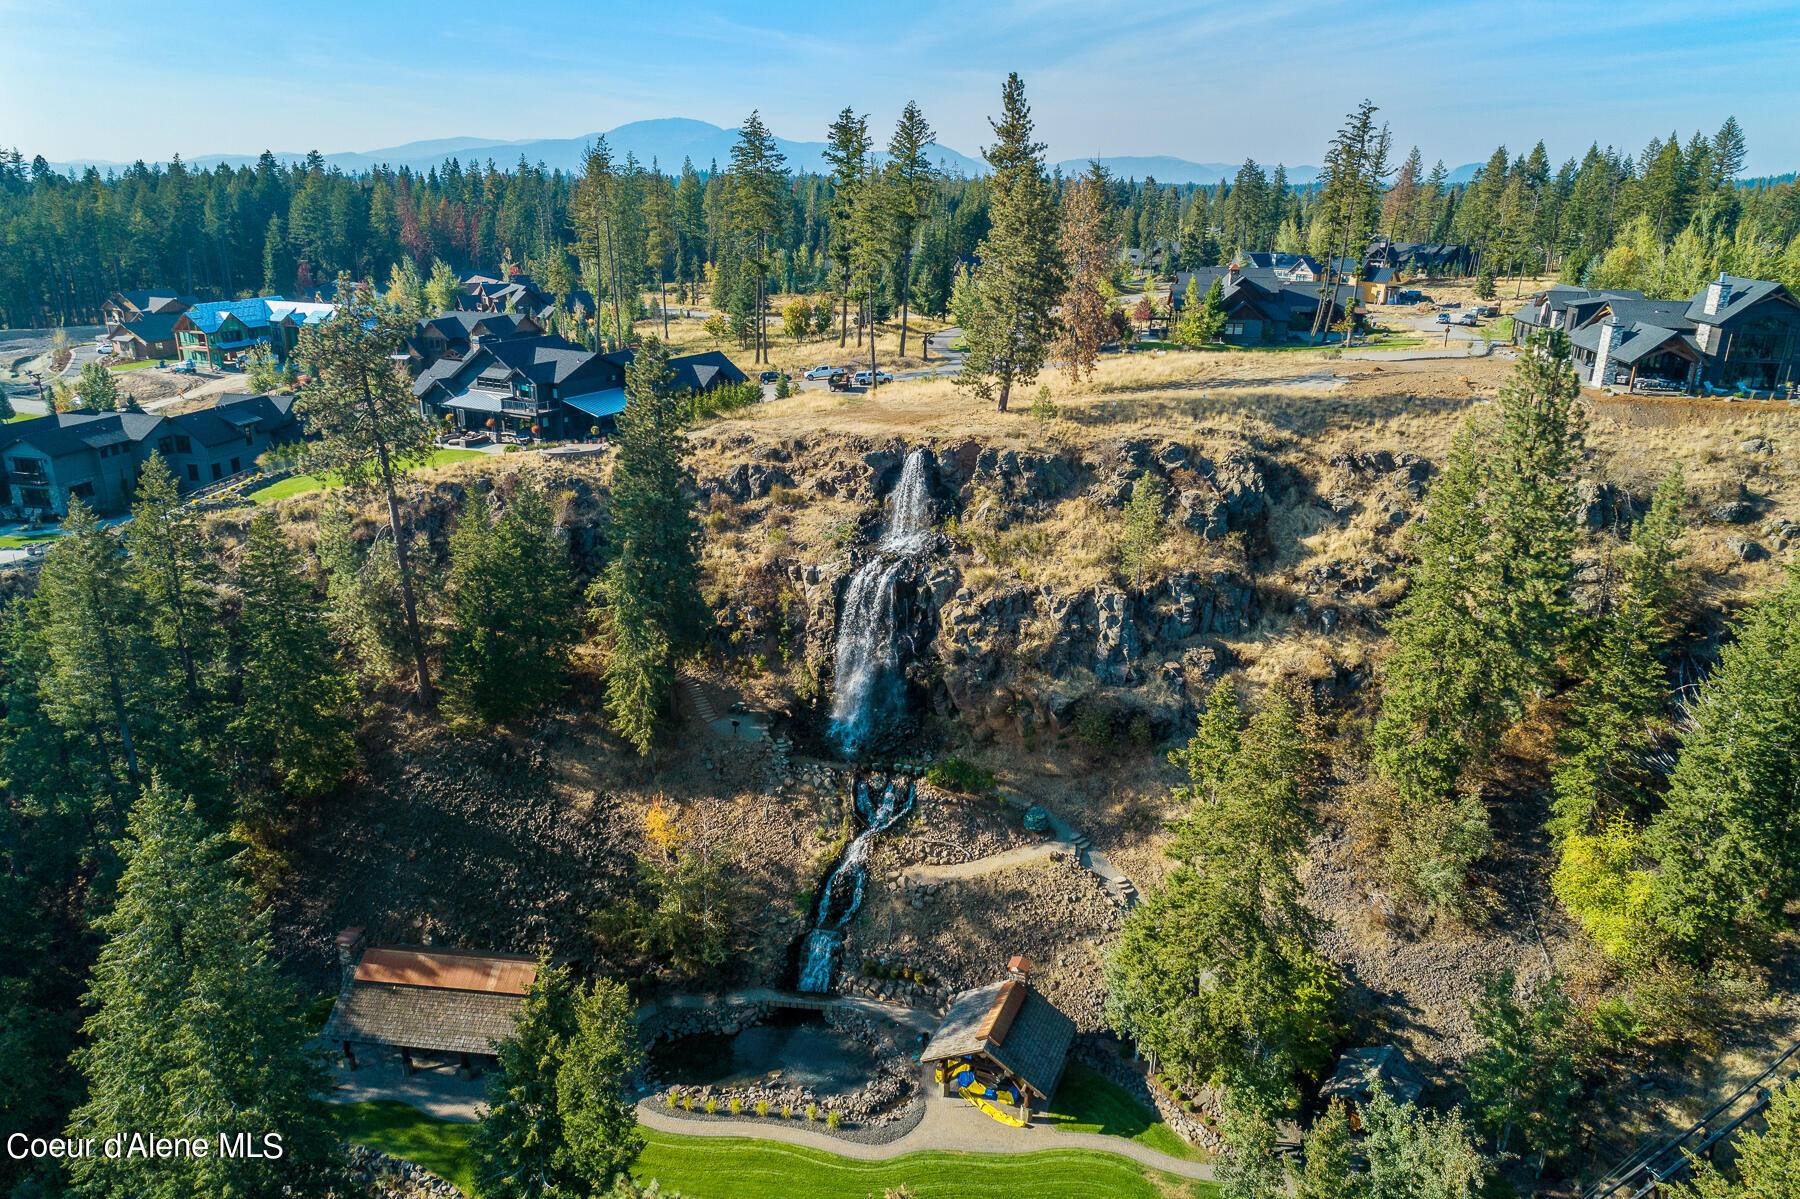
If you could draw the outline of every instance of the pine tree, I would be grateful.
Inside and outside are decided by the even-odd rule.
[[[1057,241],[1057,214],[1054,196],[1042,159],[1043,145],[1033,140],[1033,122],[1021,79],[1013,72],[1003,90],[1003,116],[991,123],[997,142],[983,152],[990,169],[989,231],[976,250],[981,264],[959,282],[951,304],[968,346],[957,383],[1005,412],[1014,383],[1034,381],[1057,331],[1051,310],[1061,301],[1065,284],[1065,265]]]
[[[273,514],[261,511],[252,521],[236,581],[244,599],[237,627],[240,679],[238,712],[231,725],[232,739],[254,760],[268,763],[289,793],[305,797],[325,794],[336,788],[355,767],[357,760],[350,709],[356,692],[324,629],[301,552],[287,540]]]
[[[489,1111],[471,1140],[479,1192],[488,1199],[554,1199],[558,1196],[593,1194],[627,1169],[643,1145],[632,1110],[621,1101],[620,1088],[642,1059],[624,987],[603,981],[587,994],[563,967],[553,967],[545,957],[522,1006],[513,1033],[497,1045],[497,1062],[488,1087]]]
[[[1358,1113],[1364,1132],[1362,1148],[1366,1164],[1358,1199],[1475,1199],[1483,1194],[1489,1168],[1475,1144],[1469,1125],[1459,1111],[1436,1117],[1411,1104],[1396,1104],[1385,1086],[1377,1085]]]
[[[1217,343],[1223,334],[1226,317],[1224,306],[1223,279],[1215,276],[1197,312],[1195,331],[1201,343]]]
[[[905,356],[915,246],[919,227],[928,215],[936,173],[926,152],[936,137],[915,101],[908,100],[890,139],[886,166],[887,190],[892,209],[894,238],[902,248],[898,274],[898,287],[902,314],[899,354]]]
[[[1664,806],[1646,829],[1645,846],[1658,865],[1653,880],[1655,920],[1674,948],[1690,957],[1708,959],[1759,945],[1781,925],[1785,906],[1800,893],[1800,838],[1792,818],[1800,794],[1800,628],[1800,582],[1789,580],[1754,606],[1739,625],[1693,707],[1694,728],[1683,743]]]
[[[301,334],[300,355],[312,365],[316,380],[304,390],[296,407],[305,426],[318,437],[308,448],[309,463],[315,471],[332,471],[350,488],[377,486],[386,500],[399,580],[402,611],[414,661],[416,697],[424,705],[432,702],[433,694],[409,551],[410,533],[401,521],[397,480],[408,466],[425,461],[434,446],[434,431],[419,415],[410,385],[392,357],[412,329],[404,316],[377,298],[371,289],[358,288],[340,300],[336,319],[307,327]]]
[[[728,182],[728,205],[734,234],[742,240],[746,265],[756,283],[752,314],[755,362],[767,361],[767,281],[772,269],[770,246],[785,226],[787,178],[785,157],[757,111],[753,110],[739,130],[731,152]]]
[[[87,1082],[87,1098],[72,1116],[70,1135],[97,1139],[171,1129],[210,1141],[246,1134],[259,1146],[267,1132],[282,1136],[280,1160],[209,1153],[199,1158],[86,1157],[71,1163],[75,1191],[95,1199],[188,1199],[199,1194],[262,1197],[328,1195],[344,1183],[341,1153],[322,1106],[328,1082],[298,1001],[273,961],[266,916],[256,916],[248,889],[233,873],[225,836],[209,832],[191,801],[154,781],[133,807],[118,900],[100,924],[108,939],[91,976],[84,1046],[75,1059]]]
[[[133,794],[149,777],[142,754],[146,739],[161,732],[166,700],[161,688],[162,664],[150,623],[120,539],[99,524],[91,508],[73,498],[60,536],[47,553],[30,606],[31,624],[44,651],[43,674],[37,681],[45,713],[63,729],[87,731],[110,764],[111,784]]]
[[[1570,701],[1570,726],[1560,742],[1560,760],[1553,775],[1555,794],[1551,831],[1560,838],[1590,833],[1605,816],[1646,806],[1654,772],[1648,759],[1666,725],[1668,690],[1661,658],[1672,632],[1685,491],[1678,466],[1660,482],[1647,515],[1635,528],[1613,595],[1596,620],[1585,657],[1585,677]]]
[[[1469,1007],[1475,1032],[1486,1042],[1466,1063],[1470,1099],[1478,1124],[1494,1136],[1497,1155],[1507,1155],[1515,1130],[1530,1151],[1557,1157],[1571,1147],[1576,1102],[1584,1089],[1576,1064],[1575,1009],[1554,975],[1523,1001],[1515,996],[1516,977],[1508,970],[1479,979],[1480,994]]]
[[[1131,497],[1126,506],[1119,545],[1121,564],[1135,587],[1140,584],[1144,566],[1164,538],[1163,509],[1167,495],[1160,481],[1146,471],[1135,480]]]
[[[1062,202],[1059,247],[1068,270],[1068,283],[1061,308],[1056,351],[1064,372],[1073,384],[1091,376],[1101,348],[1112,334],[1110,314],[1110,281],[1119,261],[1118,243],[1108,230],[1111,179],[1100,163],[1090,162],[1088,172],[1065,189]]]
[[[203,682],[203,675],[211,675],[216,655],[212,649],[217,621],[215,584],[220,572],[197,511],[180,498],[177,480],[160,454],[153,451],[140,473],[131,521],[123,532],[153,633],[181,672],[189,714],[198,719],[208,714],[210,680]]]
[[[851,216],[856,206],[856,193],[867,177],[872,145],[867,128],[867,118],[856,114],[847,106],[838,115],[828,130],[828,142],[821,154],[833,165],[830,178],[832,193],[827,208],[829,223],[829,243],[843,315],[840,327],[840,348],[847,343],[851,261],[856,246]]]
[[[1191,349],[1205,343],[1203,305],[1197,276],[1191,273],[1182,300],[1181,316],[1177,318],[1171,331],[1171,338],[1181,347]]]
[[[1324,1064],[1331,1042],[1336,973],[1312,946],[1316,921],[1302,902],[1298,866],[1312,822],[1307,807],[1320,782],[1320,767],[1310,719],[1293,697],[1281,693],[1240,729],[1230,727],[1237,707],[1229,693],[1215,692],[1199,737],[1175,761],[1187,769],[1190,784],[1175,794],[1191,806],[1166,850],[1176,863],[1163,882],[1130,916],[1107,967],[1109,1022],[1160,1058],[1164,1070],[1186,1085],[1209,1084],[1226,1088],[1232,1109],[1242,1112],[1273,1111],[1292,1104],[1294,1076]]]
[[[1294,1170],[1294,1199],[1359,1199],[1361,1192],[1360,1180],[1356,1168],[1356,1146],[1345,1105],[1333,1101],[1304,1136],[1304,1168]]]
[[[628,407],[620,419],[610,505],[611,557],[588,597],[603,604],[611,642],[606,673],[612,717],[642,754],[648,752],[655,713],[663,706],[675,659],[695,647],[710,617],[697,591],[700,530],[688,496],[687,441],[682,428],[681,407],[672,394],[666,349],[654,337],[638,350],[627,372]]]
[[[1287,1193],[1284,1168],[1276,1153],[1276,1130],[1268,1114],[1229,1112],[1225,1124],[1224,1147],[1218,1163],[1217,1177],[1221,1199],[1282,1199]]]
[[[491,724],[539,706],[561,691],[569,651],[580,633],[575,580],[555,530],[555,519],[541,485],[522,477],[497,520],[472,502],[451,536],[448,599],[451,627],[444,658],[447,709],[455,716]]]

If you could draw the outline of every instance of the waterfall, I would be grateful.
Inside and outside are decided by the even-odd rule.
[[[854,792],[855,807],[864,824],[829,877],[818,906],[816,922],[804,945],[797,988],[803,992],[825,992],[831,984],[835,953],[844,936],[844,931],[861,906],[866,884],[866,864],[874,838],[891,827],[911,809],[914,795],[913,784],[888,780],[878,805],[873,805],[867,781],[858,783]]]
[[[854,573],[845,593],[835,649],[833,708],[829,735],[844,753],[855,755],[868,745],[898,702],[901,665],[899,655],[900,623],[894,590],[907,560],[930,544],[932,510],[926,451],[921,448],[909,453],[892,497],[887,525],[873,556]]]

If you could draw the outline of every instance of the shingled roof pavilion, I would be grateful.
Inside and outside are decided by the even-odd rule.
[[[473,1058],[493,1056],[495,1043],[512,1034],[520,1010],[537,974],[537,959],[528,955],[400,946],[373,946],[356,955],[364,944],[362,928],[350,928],[338,935],[337,948],[344,977],[340,993],[321,1035],[323,1042],[340,1044],[348,1067],[356,1069],[355,1045],[375,1045],[398,1050],[404,1073],[412,1073],[414,1051],[458,1055],[463,1077],[473,1076]]]
[[[1016,1083],[1021,1097],[1017,1113],[1020,1119],[1028,1122],[1033,1103],[1047,1103],[1060,1083],[1075,1030],[1074,1022],[1026,981],[1032,962],[1021,956],[1009,960],[1007,979],[955,995],[941,1023],[920,1058],[926,1064],[964,1058],[993,1070],[999,1077]],[[942,1093],[946,1096],[955,1093],[951,1081],[946,1077]]]

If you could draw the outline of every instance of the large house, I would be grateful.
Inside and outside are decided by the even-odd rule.
[[[1191,278],[1203,298],[1215,280],[1222,280],[1225,324],[1221,340],[1230,345],[1251,346],[1310,340],[1320,305],[1328,301],[1321,284],[1284,277],[1271,268],[1229,266],[1177,273],[1169,297],[1171,311],[1178,320]],[[1347,312],[1355,316],[1359,294],[1357,286],[1349,282],[1337,284],[1331,303],[1330,326],[1341,322]]]
[[[1462,276],[1472,274],[1475,270],[1477,255],[1473,247],[1465,245],[1389,241],[1384,239],[1372,242],[1365,257],[1365,264],[1370,267],[1390,267],[1406,272],[1423,273],[1435,276]]]
[[[404,340],[400,356],[415,370],[422,370],[446,358],[461,359],[482,342],[542,335],[545,330],[533,317],[522,313],[501,313],[458,310],[418,321],[413,334]]]
[[[461,280],[463,292],[458,305],[464,311],[478,313],[520,313],[531,317],[542,325],[559,307],[557,297],[523,273],[515,273],[508,279],[478,274],[468,275]],[[592,293],[576,288],[563,297],[560,307],[563,312],[580,312],[591,317],[598,311]]]
[[[127,359],[174,359],[177,355],[177,342],[175,327],[184,310],[144,315],[128,322],[111,324],[104,338],[113,345],[115,354]]]
[[[1597,292],[1558,286],[1534,295],[1532,304],[1515,317],[1515,341],[1545,329],[1561,329],[1569,335],[1572,359],[1584,382],[1593,387],[1617,386],[1668,390],[1760,393],[1800,387],[1800,302],[1780,283],[1721,275],[1688,300],[1650,300],[1635,292]]]
[[[477,336],[462,357],[443,357],[421,372],[413,383],[423,417],[465,430],[487,430],[499,435],[570,439],[613,430],[615,417],[626,409],[625,368],[634,358],[631,349],[600,355],[560,337],[526,336],[492,339]],[[710,352],[670,359],[675,389],[705,392],[725,384],[744,382],[748,377],[721,353]]]
[[[117,511],[129,506],[140,471],[152,452],[161,453],[175,474],[181,491],[191,491],[253,468],[258,456],[273,446],[300,439],[300,429],[291,412],[292,396],[221,395],[211,407],[167,417],[139,411],[61,413],[0,426],[0,507],[18,515],[65,516],[72,496],[101,511]]]
[[[109,325],[127,324],[154,315],[176,315],[200,302],[196,297],[184,294],[173,288],[151,288],[115,292],[102,304],[102,318]]]
[[[174,327],[181,358],[220,370],[257,346],[265,346],[282,362],[296,349],[301,329],[329,319],[335,311],[334,304],[291,300],[274,296],[196,305],[181,313]]]

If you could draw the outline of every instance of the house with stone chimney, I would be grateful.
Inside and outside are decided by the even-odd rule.
[[[1586,386],[1717,394],[1790,395],[1800,384],[1800,303],[1781,283],[1722,275],[1689,299],[1652,300],[1635,291],[1598,291],[1558,286],[1539,293],[1514,319],[1514,339],[1521,344],[1533,334],[1559,328],[1570,336],[1572,362]]]
[[[321,1042],[336,1047],[348,1069],[359,1068],[359,1050],[397,1054],[402,1074],[413,1074],[421,1055],[452,1058],[460,1077],[473,1078],[479,1063],[494,1057],[496,1044],[513,1033],[523,1004],[536,978],[539,959],[526,955],[413,946],[369,946],[362,927],[343,930],[335,940],[341,975],[340,993],[321,1034]]]
[[[1008,961],[1006,979],[956,994],[920,1059],[924,1064],[937,1066],[943,1096],[965,1093],[961,1080],[976,1080],[968,1090],[992,1100],[1009,1092],[1017,1098],[1009,1104],[1019,1125],[1029,1124],[1032,1109],[1048,1104],[1061,1080],[1075,1033],[1075,1023],[1028,982],[1032,961],[1019,955]]]

